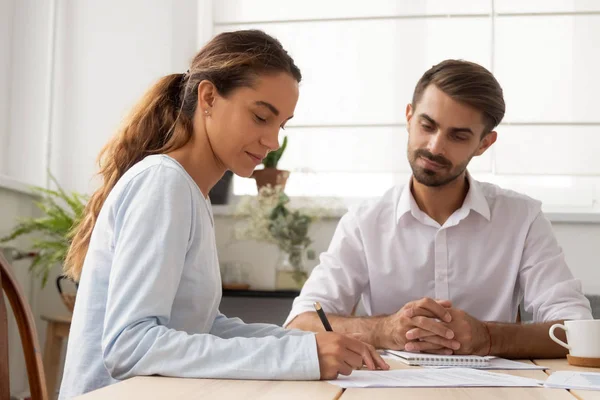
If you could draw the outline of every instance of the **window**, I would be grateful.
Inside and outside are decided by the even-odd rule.
[[[406,158],[406,130],[404,112],[417,80],[426,69],[446,58],[461,58],[480,63],[495,74],[503,87],[507,104],[507,113],[496,144],[483,156],[473,160],[469,169],[477,179],[493,182],[541,199],[547,208],[593,210],[600,195],[600,162],[595,149],[600,148],[600,105],[594,97],[600,92],[600,53],[594,50],[600,34],[600,3],[580,0],[528,1],[511,0],[477,1],[404,1],[348,2],[343,0],[290,2],[284,7],[276,0],[221,0],[214,3],[214,32],[251,28],[259,28],[278,38],[298,63],[304,74],[296,116],[286,127],[289,144],[279,166],[292,171],[286,191],[293,196],[371,197],[380,195],[394,184],[406,181],[411,173]],[[256,193],[253,180],[235,178],[234,194]]]

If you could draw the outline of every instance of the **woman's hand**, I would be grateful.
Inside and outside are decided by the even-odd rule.
[[[361,341],[348,336],[332,332],[316,333],[317,348],[320,370],[320,377],[325,380],[336,379],[339,374],[346,375],[350,375],[353,369],[360,369],[364,365],[371,370],[380,369],[385,370],[389,369],[389,365],[384,361],[374,347]]]

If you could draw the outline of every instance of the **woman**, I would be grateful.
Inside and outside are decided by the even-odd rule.
[[[138,375],[244,379],[331,379],[365,365],[369,368],[389,368],[373,348],[359,341],[339,334],[290,331],[268,324],[247,324],[220,314],[221,287],[211,208],[206,195],[227,169],[247,178],[268,152],[278,148],[278,132],[292,116],[297,102],[300,71],[278,41],[260,31],[241,31],[220,34],[205,46],[194,59],[188,73],[165,76],[151,88],[136,107],[120,132],[101,152],[100,162],[103,184],[91,197],[83,219],[77,228],[66,262],[66,272],[80,284],[71,328],[60,398],[69,398]]]

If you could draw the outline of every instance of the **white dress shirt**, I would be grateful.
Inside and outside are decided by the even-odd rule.
[[[378,200],[366,202],[348,212],[340,221],[328,250],[321,255],[320,263],[313,271],[294,304],[285,326],[301,313],[314,311],[313,302],[318,301],[327,313],[349,316],[360,298],[368,315],[393,314],[410,301],[426,297],[451,300],[455,308],[461,309],[482,321],[515,322],[519,304],[523,302],[525,310],[532,313],[535,321],[549,321],[563,319],[591,319],[590,303],[582,293],[581,283],[573,277],[565,261],[565,257],[553,233],[551,225],[541,211],[541,202],[491,184],[478,182],[467,175],[470,187],[462,207],[454,212],[442,226],[420,210],[410,190],[410,183],[393,188]]]
[[[166,155],[153,155],[147,157],[127,171],[111,191],[99,215],[93,231],[80,282],[71,326],[60,399],[68,399],[134,376],[149,375],[201,378],[305,380],[320,378],[320,371],[315,335],[266,324],[244,324],[240,319],[224,317],[218,309],[221,298],[221,282],[214,235],[212,210],[195,183],[180,164]]]

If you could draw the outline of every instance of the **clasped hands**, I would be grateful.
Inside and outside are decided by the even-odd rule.
[[[491,348],[491,338],[488,329],[484,323],[471,316],[462,310],[454,308],[449,300],[436,300],[429,298],[424,298],[406,304],[397,312],[382,319],[372,334],[371,342],[378,348],[448,355],[454,354],[461,355],[489,355]]]

